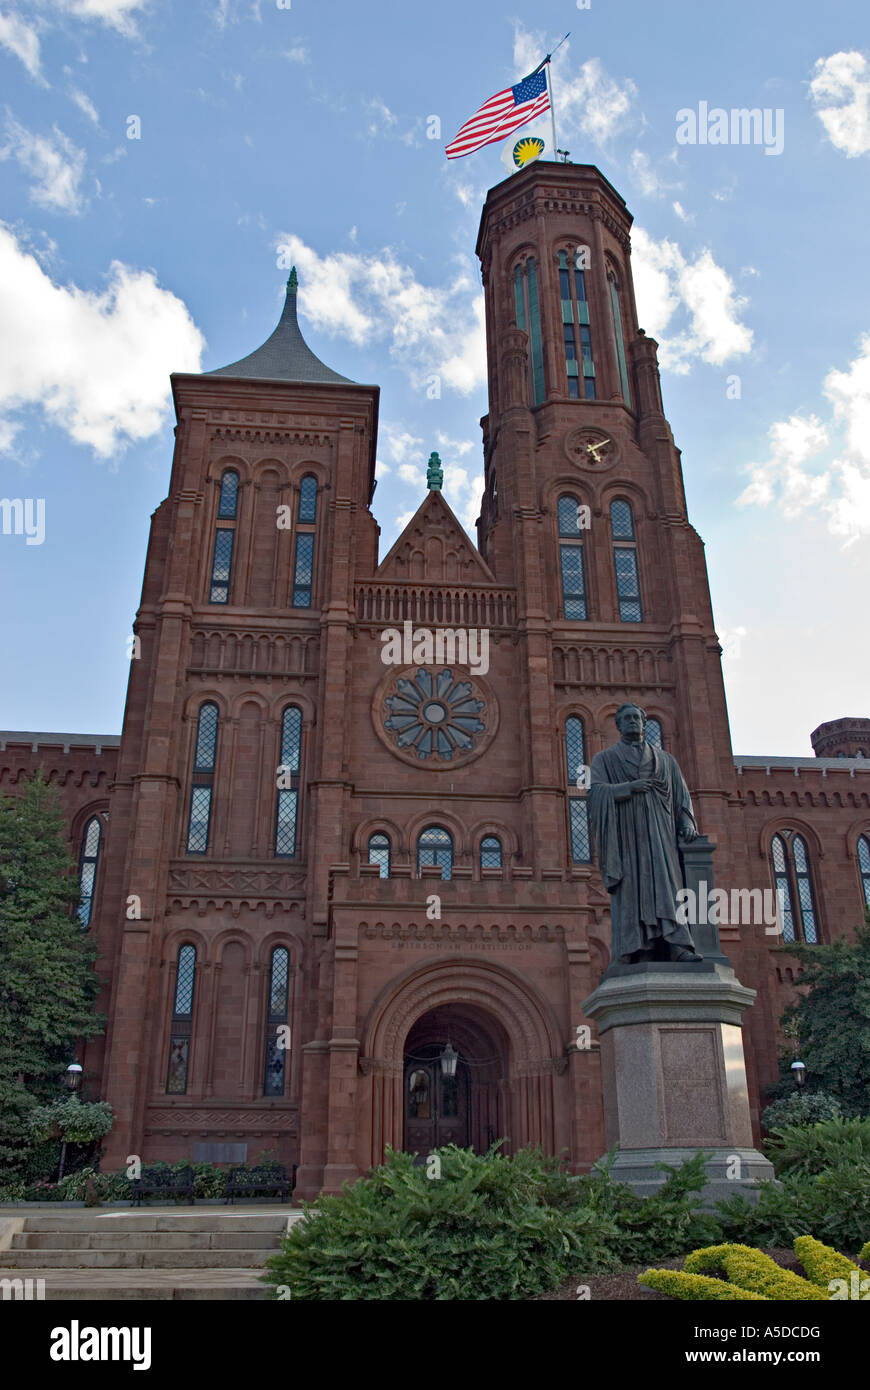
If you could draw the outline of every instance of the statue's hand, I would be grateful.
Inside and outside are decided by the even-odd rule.
[[[629,789],[633,792],[647,792],[652,790],[653,784],[651,779],[638,779],[628,783]]]
[[[682,826],[680,832],[680,838],[681,838],[688,843],[692,842],[697,837],[698,833],[694,827],[686,821]]]

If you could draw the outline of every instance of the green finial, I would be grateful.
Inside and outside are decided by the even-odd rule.
[[[297,292],[298,286],[298,279],[295,264],[291,269],[290,275],[287,282],[287,291],[294,294]]]
[[[427,485],[429,490],[433,490],[440,491],[443,483],[443,472],[441,466],[441,461],[438,453],[433,451],[430,455],[427,472]]]

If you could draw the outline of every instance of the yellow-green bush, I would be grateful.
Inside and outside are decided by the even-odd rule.
[[[852,1273],[856,1272],[863,1276],[863,1272],[849,1258],[810,1236],[801,1236],[794,1241],[794,1249],[809,1282],[829,1294],[829,1285],[831,1280],[840,1278],[848,1281]]]
[[[766,1301],[764,1295],[749,1291],[734,1284],[702,1275],[664,1269],[651,1269],[638,1276],[638,1281],[642,1285],[683,1300],[719,1300],[736,1301],[741,1300]]]
[[[859,1252],[858,1259],[866,1262],[870,1262],[870,1242],[868,1240]]]
[[[693,1273],[715,1270],[725,1273],[731,1283],[771,1300],[806,1301],[828,1301],[828,1295],[801,1277],[783,1269],[769,1256],[756,1249],[738,1244],[725,1244],[694,1251],[687,1255],[684,1264],[685,1271]]]

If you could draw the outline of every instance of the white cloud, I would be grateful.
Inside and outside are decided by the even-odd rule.
[[[26,22],[15,12],[5,15],[0,13],[0,45],[6,49],[21,61],[31,76],[45,84],[40,69],[40,43],[38,34],[35,28]]]
[[[712,365],[720,365],[730,358],[748,352],[752,344],[753,332],[738,319],[747,302],[737,295],[731,278],[706,248],[689,262],[675,242],[665,239],[657,242],[641,228],[635,228],[632,235],[634,281],[640,321],[645,330],[659,341],[661,365],[680,374],[688,373],[695,357]],[[672,330],[669,325],[676,314],[685,326]]]
[[[416,509],[412,509],[399,514],[395,519],[395,523],[400,534],[404,529],[405,527],[415,514]]]
[[[815,63],[815,75],[809,86],[810,98],[832,144],[851,158],[870,152],[870,65],[861,53],[853,50],[848,52],[841,51]]]
[[[638,89],[629,77],[619,81],[611,77],[597,57],[589,58],[578,67],[571,65],[570,43],[566,41],[552,59],[553,84],[557,105],[557,135],[561,146],[574,137],[602,146],[635,120],[633,109]],[[547,39],[545,33],[527,31],[520,21],[515,24],[513,56],[518,77],[533,71],[547,51]]]
[[[396,126],[398,118],[380,98],[372,98],[363,103],[369,114],[368,118],[367,133],[372,136],[384,133]]]
[[[95,125],[99,126],[99,115],[95,106],[87,94],[76,88],[72,88],[69,93],[70,98],[83,114]]]
[[[85,152],[74,145],[56,125],[53,129],[53,137],[41,136],[29,131],[11,117],[7,121],[8,142],[0,151],[0,160],[13,156],[34,181],[30,191],[31,200],[45,208],[77,215],[84,209],[85,201],[80,186],[85,164]]]
[[[154,272],[134,269],[113,261],[105,290],[99,292],[55,285],[33,256],[24,251],[11,231],[0,224],[0,317],[6,329],[0,340],[0,404],[4,431],[15,427],[13,412],[38,405],[52,423],[105,459],[123,449],[127,443],[148,438],[164,425],[170,398],[168,377],[169,371],[198,371],[204,341],[182,300],[158,286]]]
[[[682,186],[666,179],[656,170],[648,154],[639,149],[635,149],[632,153],[630,160],[630,168],[642,196],[659,196],[667,190]]]
[[[672,205],[675,213],[679,219],[685,223],[689,223],[694,221],[694,215],[687,213],[679,201],[674,201]]]
[[[870,333],[861,340],[859,353],[845,370],[831,370],[823,382],[823,392],[831,405],[831,417],[827,424],[814,415],[804,417],[795,415],[770,427],[771,446],[769,459],[750,465],[750,483],[737,500],[739,505],[767,506],[774,501],[780,502],[788,519],[813,509],[825,516],[830,534],[843,537],[847,546],[870,533]],[[830,447],[835,438],[836,456],[814,472],[807,465]]]
[[[461,261],[444,289],[421,284],[410,267],[400,262],[390,247],[378,253],[339,252],[321,257],[297,236],[282,237],[276,245],[286,264],[296,263],[300,274],[300,308],[318,330],[348,338],[359,346],[386,340],[391,357],[423,393],[437,376],[441,385],[466,396],[486,380],[486,372],[483,298],[468,260]]]
[[[401,426],[388,422],[382,422],[379,431],[379,442],[393,464],[405,465],[412,460],[422,464],[423,456],[423,439],[413,435]]]
[[[309,57],[308,50],[301,44],[296,44],[291,48],[283,51],[283,55],[288,61],[303,65],[309,63]]]
[[[50,7],[55,10],[86,21],[96,20],[128,37],[135,37],[138,33],[133,15],[145,7],[146,0],[49,0]]]

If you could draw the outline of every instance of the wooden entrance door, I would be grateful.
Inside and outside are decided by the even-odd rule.
[[[468,1143],[469,1088],[467,1067],[459,1060],[454,1078],[443,1077],[440,1061],[440,1046],[437,1055],[430,1060],[407,1061],[405,1065],[405,1147],[407,1151],[425,1155],[446,1144],[453,1143],[465,1147]]]

